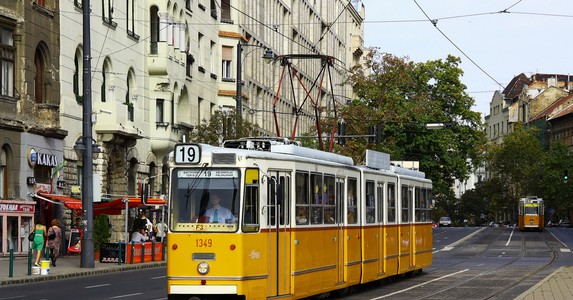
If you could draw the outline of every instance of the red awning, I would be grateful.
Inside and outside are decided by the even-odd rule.
[[[123,213],[121,212],[125,209],[126,205],[123,199],[128,199],[128,208],[134,208],[138,207],[142,205],[140,198],[129,197],[131,198],[122,198],[107,202],[100,202],[94,203],[93,211],[94,215],[104,214],[113,215],[118,215]]]
[[[72,209],[81,209],[82,207],[82,201],[78,199],[63,195],[48,194],[39,191],[37,194],[38,198],[46,198],[50,200],[57,201],[63,203],[67,208]]]
[[[159,198],[148,198],[146,202],[146,205],[150,206],[157,205],[167,205],[167,201],[163,199]]]

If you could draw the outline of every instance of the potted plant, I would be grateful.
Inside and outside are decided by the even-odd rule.
[[[105,243],[109,242],[111,235],[110,231],[111,227],[108,216],[104,214],[99,214],[94,220],[93,232],[94,244],[94,259],[99,261],[100,246]]]

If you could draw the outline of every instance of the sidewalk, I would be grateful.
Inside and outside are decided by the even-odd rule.
[[[81,255],[66,255],[59,258],[56,263],[57,267],[50,267],[47,275],[28,275],[28,257],[15,257],[13,265],[13,277],[9,277],[9,257],[0,257],[0,287],[9,284],[17,284],[67,278],[81,276],[85,276],[138,269],[162,267],[166,265],[166,261],[159,261],[153,262],[132,264],[102,263],[96,261],[93,268],[81,268]]]
[[[560,299],[564,300],[569,299],[573,299],[573,266],[569,266],[565,267],[561,267],[541,281],[522,294],[515,298],[515,300],[549,300]]]

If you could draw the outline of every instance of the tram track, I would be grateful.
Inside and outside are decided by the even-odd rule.
[[[512,288],[540,273],[550,268],[555,262],[559,255],[559,251],[550,244],[550,236],[547,232],[533,233],[526,232],[520,235],[521,239],[520,251],[518,255],[503,263],[487,270],[480,272],[469,277],[441,288],[431,293],[416,299],[438,299],[442,294],[469,286],[480,286],[471,283],[479,281],[494,281],[501,282],[505,280],[511,279],[511,287],[501,285],[489,293],[485,293],[489,289],[482,289],[483,295],[478,299],[491,299],[498,298]],[[550,252],[550,259],[545,263],[532,270],[525,272],[520,276],[516,277],[509,267],[517,265],[528,258],[534,258],[542,251],[533,249],[539,249],[528,246],[537,242],[543,242],[546,252]],[[478,253],[476,253],[476,257],[483,258],[492,257],[489,253],[497,251],[498,243],[489,243],[487,247]],[[432,270],[432,273],[438,271],[452,268],[468,262],[464,260],[436,268]],[[455,250],[452,255],[458,254],[462,252],[464,248],[468,247],[471,243],[466,243]],[[532,234],[536,234],[540,239],[531,240]],[[505,275],[504,271],[514,275],[512,276]],[[487,276],[495,278],[499,278],[499,280],[493,280]],[[528,238],[526,241],[526,234]]]

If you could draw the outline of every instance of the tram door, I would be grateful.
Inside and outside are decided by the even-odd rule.
[[[276,171],[269,172],[268,191],[268,218],[267,223],[269,227],[268,243],[269,255],[269,276],[268,285],[269,297],[285,295],[290,294],[291,272],[291,235],[289,222],[290,218],[289,214],[290,210],[291,194],[290,188],[291,182],[290,172]]]
[[[344,263],[345,259],[344,244],[344,204],[344,191],[345,183],[344,178],[336,178],[336,196],[335,200],[336,212],[337,231],[338,249],[338,259],[337,263],[338,267],[338,282],[344,282],[345,278],[345,273],[344,275],[345,268]]]

